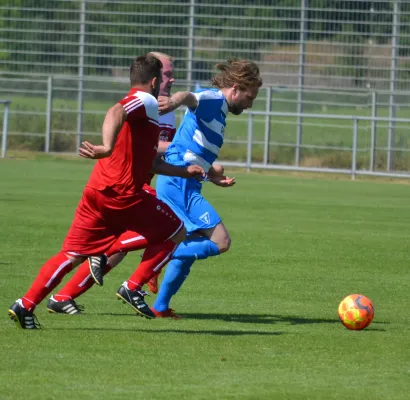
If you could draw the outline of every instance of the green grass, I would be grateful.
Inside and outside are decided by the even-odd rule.
[[[1,338],[0,399],[123,399],[127,397],[154,399],[390,399],[407,399],[410,388],[410,315],[407,308],[410,283],[408,248],[408,231],[410,223],[410,186],[376,181],[355,181],[247,174],[237,174],[238,185],[226,190],[206,184],[204,192],[221,214],[234,240],[229,253],[196,264],[191,275],[171,305],[186,318],[179,321],[141,319],[134,316],[130,309],[115,299],[115,290],[131,273],[139,259],[138,254],[131,254],[106,278],[104,288],[93,288],[78,301],[85,305],[87,314],[81,317],[47,314],[44,303],[35,311],[45,329],[35,332],[18,330],[7,318],[7,307],[19,296],[24,294],[44,261],[59,250],[91,167],[91,162],[42,159],[33,160],[1,160],[0,165],[0,222],[0,281],[2,318],[0,322]],[[366,294],[375,304],[375,318],[370,327],[361,332],[349,331],[338,322],[336,312],[339,301],[349,293]]]

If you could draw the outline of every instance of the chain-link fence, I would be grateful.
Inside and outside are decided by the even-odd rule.
[[[395,123],[396,118],[410,117],[408,106],[410,97],[410,2],[399,0],[384,1],[378,0],[217,0],[144,1],[120,0],[111,2],[90,0],[16,0],[0,4],[0,98],[14,100],[10,109],[9,148],[29,148],[42,151],[74,151],[81,139],[99,133],[105,109],[127,91],[129,61],[136,55],[152,51],[162,51],[175,57],[177,89],[207,85],[215,63],[230,57],[248,58],[257,62],[261,69],[266,90],[262,90],[254,106],[255,110],[294,113],[294,117],[274,116],[254,120],[255,136],[267,142],[259,156],[263,162],[302,165],[334,163],[342,156],[334,149],[351,139],[351,127],[347,129],[342,120],[330,119],[323,120],[303,118],[307,113],[361,116],[374,118],[359,125],[359,136],[366,152],[374,153],[373,169],[410,170],[407,152],[410,137],[406,124]],[[247,137],[247,124],[244,117],[228,122],[226,151],[221,155],[236,162],[243,157],[242,141]],[[388,118],[377,122],[376,117]]]

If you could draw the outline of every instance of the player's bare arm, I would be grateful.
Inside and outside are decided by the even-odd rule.
[[[82,142],[82,146],[79,150],[79,155],[85,158],[94,159],[100,159],[110,156],[114,148],[116,139],[126,119],[127,115],[122,105],[120,104],[116,104],[108,110],[103,123],[102,130],[102,145],[94,145],[87,141]]]
[[[195,178],[201,180],[205,175],[203,168],[197,165],[191,165],[187,167],[180,167],[169,164],[157,156],[154,160],[151,172],[162,175],[171,176],[176,176],[184,178]]]
[[[159,113],[161,115],[168,113],[174,110],[183,105],[191,109],[195,109],[198,105],[198,101],[194,94],[188,91],[175,92],[176,93],[170,97],[160,96],[158,97]]]
[[[236,181],[234,177],[232,178],[229,177],[224,175],[224,168],[221,164],[214,163],[211,167],[208,172],[208,177],[209,181],[220,187],[230,187],[236,184]]]

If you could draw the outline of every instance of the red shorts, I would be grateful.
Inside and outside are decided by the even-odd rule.
[[[72,225],[62,246],[62,251],[75,254],[86,255],[98,255],[107,251],[125,231],[131,231],[146,238],[150,244],[157,244],[162,243],[174,236],[183,228],[183,224],[170,208],[163,202],[144,190],[133,196],[122,197],[110,189],[99,191],[86,186],[76,211]]]

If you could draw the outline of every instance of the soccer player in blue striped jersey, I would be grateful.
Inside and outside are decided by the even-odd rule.
[[[184,104],[187,108],[183,121],[165,155],[166,162],[179,166],[198,165],[208,172],[209,180],[218,186],[227,187],[235,185],[235,179],[223,175],[212,167],[223,144],[227,116],[229,112],[239,116],[246,108],[251,108],[262,83],[258,66],[253,62],[246,60],[229,59],[227,62],[215,65],[219,72],[210,80],[214,88],[196,93],[178,92],[169,98],[159,98],[159,113],[167,113]],[[231,241],[229,234],[218,213],[201,194],[202,184],[194,179],[183,179],[176,177],[168,177],[159,175],[157,179],[156,188],[158,198],[166,202],[184,223],[189,235],[188,239],[180,244],[167,268],[152,310],[157,317],[179,318],[170,307],[171,298],[179,289],[188,275],[195,260],[215,256],[228,251]]]

